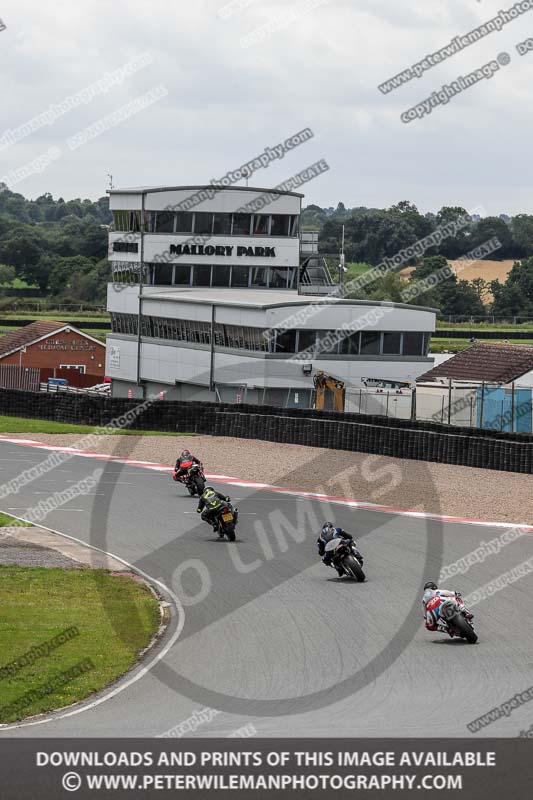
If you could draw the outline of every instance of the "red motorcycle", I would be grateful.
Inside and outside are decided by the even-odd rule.
[[[174,469],[173,480],[179,482],[184,483],[191,497],[192,496],[201,496],[204,492],[206,480],[202,465],[191,461],[181,463],[181,468],[184,468],[188,471],[179,477],[177,477],[177,470]]]

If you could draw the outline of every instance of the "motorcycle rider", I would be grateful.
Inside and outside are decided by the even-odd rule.
[[[452,638],[454,634],[445,622],[439,618],[437,621],[434,612],[426,608],[431,599],[436,596],[444,598],[452,598],[457,600],[459,606],[461,606],[465,609],[467,619],[473,619],[473,614],[466,609],[462,600],[461,592],[439,589],[436,583],[432,581],[427,581],[424,586],[424,592],[422,600],[426,629],[430,631],[446,631]]]
[[[187,472],[189,468],[192,464],[198,464],[202,469],[202,462],[187,449],[184,449],[178,458],[174,470],[174,481],[180,481]]]
[[[358,559],[363,566],[363,558],[356,546],[353,536],[340,527],[336,527],[330,522],[324,522],[320,533],[317,540],[318,553],[323,562],[326,566],[332,566],[333,554],[332,552],[325,553],[326,544],[334,538],[341,538],[350,541],[353,545]],[[345,575],[341,566],[336,567],[339,577]]]
[[[215,531],[218,529],[216,518],[221,507],[226,503],[230,503],[230,497],[222,494],[214,490],[212,486],[207,486],[204,491],[199,500],[197,509],[197,513],[201,513],[201,519],[206,522],[210,523]],[[219,532],[219,535],[224,535]]]

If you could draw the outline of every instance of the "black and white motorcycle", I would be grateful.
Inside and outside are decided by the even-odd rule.
[[[335,538],[326,543],[325,549],[325,554],[331,556],[332,565],[336,570],[341,569],[345,575],[360,582],[364,582],[366,578],[362,568],[363,560],[353,541],[340,538]]]

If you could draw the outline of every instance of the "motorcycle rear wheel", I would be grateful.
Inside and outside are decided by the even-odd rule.
[[[468,644],[475,644],[479,638],[469,623],[464,617],[463,615],[458,614],[453,620],[451,624],[453,629],[458,635],[467,640]]]
[[[366,578],[365,574],[356,558],[352,555],[347,555],[343,561],[343,565],[346,571],[354,578],[359,582],[364,582]]]
[[[230,523],[225,526],[224,532],[230,542],[234,542],[236,537],[235,526],[233,523]]]

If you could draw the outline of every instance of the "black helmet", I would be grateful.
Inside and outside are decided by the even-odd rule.
[[[181,458],[187,457],[191,457],[191,455],[192,455],[190,451],[186,449],[187,450],[182,451],[181,456]]]
[[[206,486],[204,490],[204,493],[208,491],[210,491],[214,492],[215,490],[210,486]]]
[[[424,590],[436,590],[439,588],[438,587],[436,583],[432,581],[427,581],[424,586]]]

